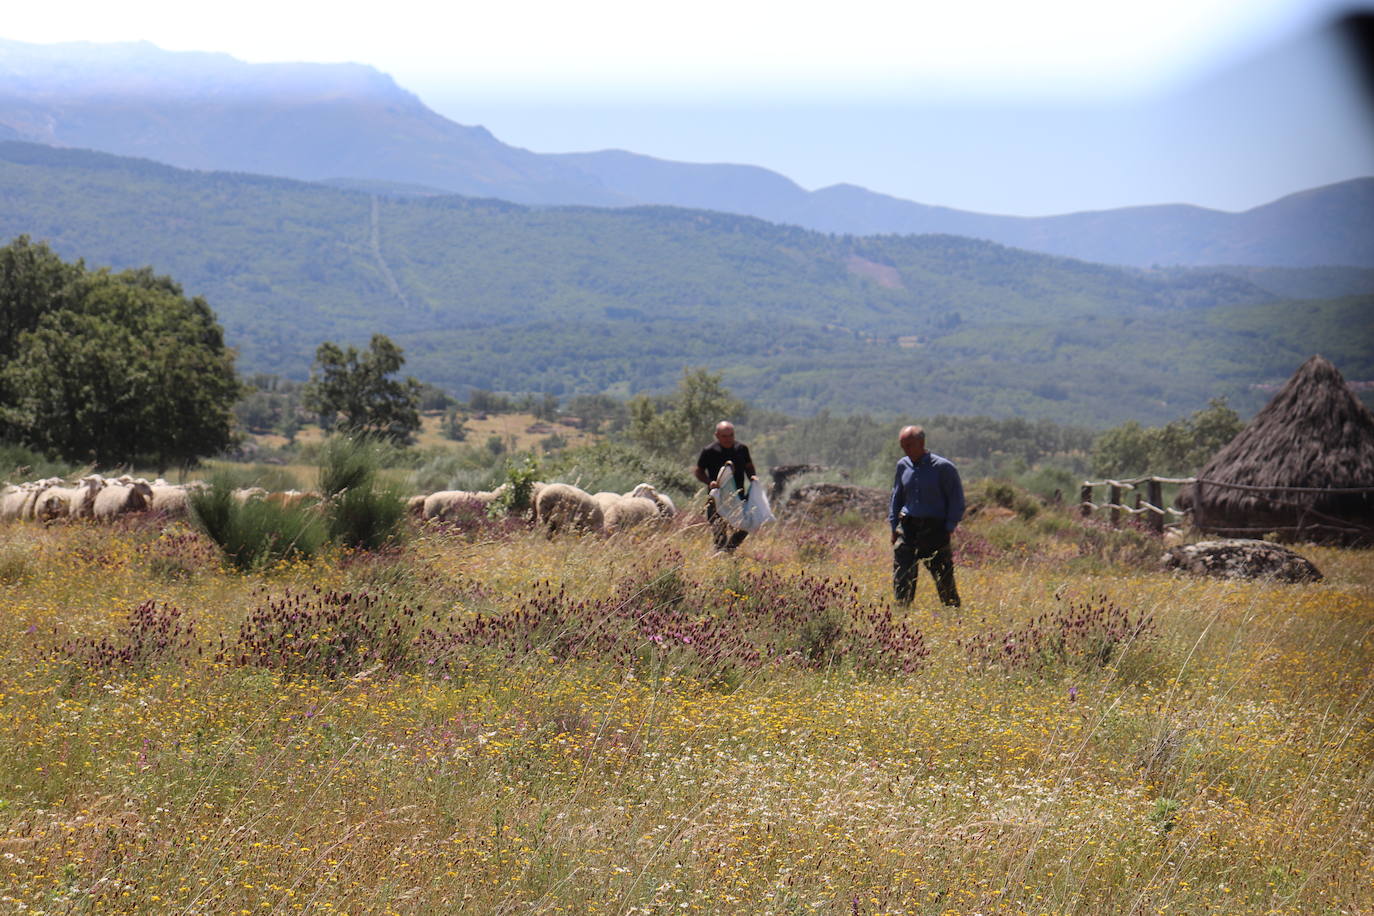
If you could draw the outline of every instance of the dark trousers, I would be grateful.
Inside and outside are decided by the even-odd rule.
[[[705,513],[712,530],[714,546],[718,550],[733,551],[748,536],[748,532],[732,528],[718,512],[714,501],[708,492],[706,502]]]
[[[924,562],[934,580],[938,595],[943,605],[957,607],[961,604],[955,583],[950,536],[943,519],[904,517],[899,522],[896,541],[893,546],[893,579],[895,600],[901,605],[910,604],[914,594],[919,562]]]

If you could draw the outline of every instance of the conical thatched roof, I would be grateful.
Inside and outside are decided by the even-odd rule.
[[[1206,465],[1189,495],[1196,526],[1209,531],[1244,536],[1273,531],[1285,536],[1328,541],[1354,542],[1374,540],[1374,414],[1356,398],[1335,366],[1321,356],[1312,356],[1300,368],[1256,418]]]

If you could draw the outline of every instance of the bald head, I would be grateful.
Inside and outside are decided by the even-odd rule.
[[[727,448],[733,447],[735,439],[735,430],[733,424],[728,421],[720,421],[715,428],[715,437],[722,447]]]
[[[903,452],[914,461],[925,455],[925,432],[922,426],[914,425],[908,425],[902,429],[899,435],[899,444]]]

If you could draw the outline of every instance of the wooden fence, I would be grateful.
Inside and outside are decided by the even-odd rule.
[[[1080,489],[1080,513],[1086,517],[1096,510],[1109,510],[1111,525],[1118,526],[1123,512],[1133,515],[1146,515],[1149,526],[1159,533],[1163,531],[1166,515],[1181,518],[1185,513],[1163,505],[1163,485],[1168,484],[1192,484],[1197,482],[1197,478],[1169,478],[1154,476],[1148,476],[1121,480],[1085,481]],[[1143,485],[1145,489],[1144,499],[1137,493],[1136,506],[1128,506],[1122,503],[1122,497],[1125,492],[1134,490]],[[1093,501],[1095,487],[1107,487],[1107,501],[1100,504]]]
[[[1120,480],[1084,481],[1080,491],[1080,512],[1086,517],[1096,510],[1109,510],[1112,525],[1120,525],[1121,514],[1146,515],[1149,526],[1160,533],[1165,526],[1165,517],[1182,518],[1186,513],[1163,505],[1163,484],[1195,485],[1193,500],[1195,507],[1201,506],[1204,486],[1266,494],[1272,504],[1301,510],[1305,518],[1294,530],[1300,533],[1309,530],[1359,536],[1374,536],[1374,531],[1349,520],[1328,516],[1308,506],[1284,500],[1283,494],[1328,494],[1357,495],[1374,494],[1374,487],[1334,488],[1307,487],[1253,486],[1192,477],[1176,478],[1146,476]],[[1221,526],[1233,536],[1274,531],[1274,526],[1245,528],[1227,524]],[[1122,495],[1143,486],[1146,494],[1143,499],[1138,492],[1134,506],[1124,505]],[[1107,501],[1103,503],[1093,502],[1096,487],[1106,487]],[[1200,513],[1195,512],[1193,522],[1198,528],[1206,530],[1210,527]]]

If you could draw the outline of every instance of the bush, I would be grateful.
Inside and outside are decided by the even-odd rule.
[[[417,665],[416,635],[421,623],[421,612],[416,608],[395,603],[368,592],[344,592],[317,588],[307,592],[288,592],[253,610],[241,626],[236,640],[221,647],[216,659],[219,663],[275,669],[290,674],[309,674],[332,678],[351,676],[378,665],[387,673],[400,673]]]
[[[197,527],[217,544],[228,562],[242,571],[251,571],[285,559],[314,556],[326,540],[320,514],[313,508],[290,507],[260,499],[251,499],[241,503],[235,498],[233,480],[216,474],[207,490],[193,492],[190,499],[192,515]]]
[[[547,479],[572,483],[589,492],[605,491],[623,493],[629,491],[640,482],[648,482],[675,499],[686,499],[699,490],[700,485],[681,461],[655,456],[627,443],[613,441],[569,449],[547,465]]]
[[[1025,625],[1007,632],[989,631],[958,642],[973,662],[983,666],[1044,671],[1073,665],[1082,668],[1104,667],[1129,648],[1154,637],[1156,628],[1150,615],[1135,615],[1103,596],[1094,595],[1084,600],[1062,599],[1060,608],[1052,614],[1040,615]]]
[[[369,486],[350,488],[329,503],[326,515],[329,540],[342,546],[368,550],[379,550],[398,541],[402,533],[405,514],[405,502],[396,489],[375,484]]]
[[[971,495],[972,500],[1011,509],[1022,519],[1029,520],[1033,518],[1040,512],[1041,506],[1036,499],[1008,480],[990,479],[981,482]]]
[[[85,668],[101,671],[117,668],[145,669],[167,660],[187,660],[195,643],[193,621],[183,618],[184,612],[177,607],[150,600],[134,608],[128,613],[123,627],[112,636],[98,638],[83,638],[66,643],[57,653],[78,662]]]
[[[0,481],[9,481],[15,483],[49,477],[64,477],[69,475],[73,469],[71,465],[50,459],[41,453],[22,445],[6,443],[0,443]]]
[[[326,503],[326,525],[330,541],[347,547],[377,550],[399,539],[405,514],[405,501],[397,491],[378,482],[377,475],[381,454],[377,443],[364,437],[335,437],[327,442],[321,452],[319,486]]]

